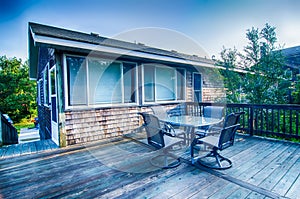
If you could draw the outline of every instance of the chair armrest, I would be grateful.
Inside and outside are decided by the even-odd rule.
[[[165,134],[172,137],[176,137],[177,136],[175,130],[172,125],[168,124],[169,123],[164,123],[164,128],[163,126],[164,134]]]

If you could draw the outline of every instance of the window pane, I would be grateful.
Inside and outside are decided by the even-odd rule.
[[[144,93],[145,101],[148,102],[154,102],[154,67],[149,65],[145,65],[144,68]]]
[[[124,88],[124,101],[125,103],[129,103],[136,102],[136,73],[135,64],[129,63],[123,63],[123,70]]]
[[[56,86],[55,88],[56,84],[55,79],[56,81],[55,76],[55,69],[54,69],[50,71],[50,75],[51,87],[51,95],[55,95],[56,93]]]
[[[89,76],[89,98],[90,104],[109,103],[122,103],[121,75],[121,70],[120,63],[112,63],[107,61],[99,60],[88,60]]]
[[[87,87],[86,82],[87,82],[85,61],[83,58],[77,57],[71,57],[69,56],[66,58],[67,64],[68,77],[69,105],[83,105],[87,104],[87,98],[86,91]]]
[[[176,80],[175,74],[175,70],[171,68],[163,68],[157,67],[156,70],[156,92],[157,100],[161,101],[166,100],[175,100],[175,78]]]
[[[177,99],[179,100],[183,100],[185,99],[184,94],[185,96],[185,77],[184,70],[182,69],[177,69]]]

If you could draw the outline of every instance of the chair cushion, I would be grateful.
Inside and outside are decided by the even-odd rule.
[[[219,136],[209,136],[205,137],[201,139],[200,140],[204,143],[208,144],[214,147],[218,147],[219,140]]]
[[[179,144],[179,142],[182,142],[182,139],[176,137],[172,137],[165,135],[164,137],[165,147],[167,147],[177,144]]]

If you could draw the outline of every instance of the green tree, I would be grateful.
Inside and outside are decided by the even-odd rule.
[[[276,104],[281,103],[283,104],[288,102],[288,90],[290,82],[285,78],[284,59],[283,55],[281,54],[280,47],[276,46],[277,40],[275,29],[275,27],[273,27],[268,24],[266,24],[264,28],[260,31],[257,29],[253,28],[247,31],[247,37],[249,41],[248,45],[245,48],[245,57],[244,59],[245,67],[248,68],[251,73],[246,73],[243,83],[243,89],[246,94],[247,98],[251,103],[255,103]]]
[[[294,81],[293,84],[293,90],[292,95],[293,99],[293,103],[298,104],[300,104],[300,74],[297,74],[296,79],[295,83]]]
[[[36,103],[35,101],[36,97],[36,85],[35,81],[29,81],[29,72],[28,61],[23,64],[21,59],[13,58],[10,59],[5,56],[0,56],[0,96],[1,100],[0,103],[0,107],[1,113],[8,113],[14,122],[18,122],[22,119],[27,118],[31,118],[36,112]]]
[[[220,62],[227,68],[227,64],[232,68],[241,68],[248,72],[245,73],[225,75],[228,79],[229,84],[225,87],[233,93],[237,93],[237,89],[239,86],[245,97],[245,102],[249,103],[264,104],[271,104],[288,103],[288,95],[290,83],[285,76],[284,62],[284,58],[280,51],[280,47],[276,46],[277,42],[275,27],[270,26],[269,24],[265,24],[265,26],[261,31],[257,28],[252,28],[247,30],[246,35],[248,42],[244,49],[244,53],[239,53],[234,50],[221,51],[221,56],[222,60]],[[241,63],[237,63],[236,59],[239,59]],[[229,99],[237,97],[228,96]]]
[[[217,65],[222,66],[226,68],[226,70],[219,70],[219,71],[223,77],[224,85],[226,93],[227,103],[237,103],[241,102],[242,95],[241,90],[241,75],[235,71],[233,69],[237,68],[238,62],[237,64],[238,54],[237,49],[233,49],[229,48],[227,50],[224,46],[223,49],[220,54],[221,56],[221,60],[217,61]]]

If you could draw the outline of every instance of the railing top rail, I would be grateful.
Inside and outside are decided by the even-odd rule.
[[[245,104],[227,103],[216,103],[202,102],[196,103],[198,102],[186,102],[186,104],[190,105],[195,104],[207,106],[220,106],[235,107],[237,106],[240,107],[248,108],[246,107],[260,108],[277,109],[281,109],[296,110],[300,110],[300,105],[290,104]]]

